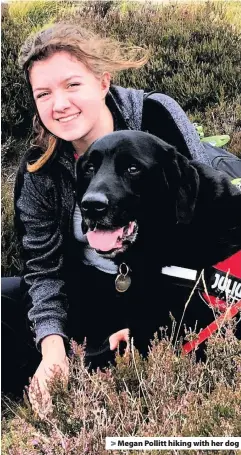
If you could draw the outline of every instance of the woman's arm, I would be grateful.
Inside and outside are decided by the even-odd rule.
[[[69,366],[64,344],[64,339],[66,339],[65,328],[67,316],[67,297],[65,291],[65,284],[63,276],[63,236],[60,226],[58,199],[53,183],[48,175],[35,175],[26,173],[20,189],[15,201],[16,213],[16,222],[22,241],[25,263],[26,261],[24,278],[29,288],[29,295],[31,299],[32,307],[28,314],[36,335],[36,343],[38,348],[42,353],[42,360],[34,375],[29,388],[29,398],[35,412],[44,418],[52,409],[51,397],[48,391],[48,382],[53,376],[56,369],[60,372],[64,381],[68,381]]]
[[[31,299],[32,307],[29,312],[29,319],[33,326],[36,336],[36,344],[39,350],[41,340],[49,335],[58,335],[66,339],[65,328],[67,316],[67,297],[65,291],[65,283],[63,277],[63,235],[60,228],[60,223],[58,211],[58,200],[52,180],[49,176],[44,175],[25,173],[24,180],[18,197],[15,202],[16,210],[16,219],[19,232],[22,239],[22,244],[24,253],[25,267],[24,279],[29,288],[29,295]]]

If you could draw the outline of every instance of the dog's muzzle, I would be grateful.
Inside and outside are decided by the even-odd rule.
[[[94,193],[88,192],[83,198],[81,202],[81,210],[84,224],[88,226],[87,237],[90,246],[102,254],[102,253],[106,255],[111,253],[124,251],[129,243],[131,243],[135,240],[137,233],[137,225],[135,221],[129,221],[123,226],[114,226],[108,219],[108,214],[110,207],[108,199],[103,193]]]

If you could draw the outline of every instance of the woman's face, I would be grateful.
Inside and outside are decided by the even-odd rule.
[[[84,64],[68,53],[64,51],[58,52],[45,60],[35,62],[30,71],[30,81],[32,88],[34,98],[40,118],[48,130],[56,136],[67,141],[75,141],[82,138],[85,142],[90,143],[101,135],[102,126],[105,121],[106,110],[105,97],[108,91],[110,82],[110,74],[105,72],[101,78],[97,78],[92,72],[88,70]]]

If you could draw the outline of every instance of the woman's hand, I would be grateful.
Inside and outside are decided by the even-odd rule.
[[[121,341],[125,341],[127,344],[125,353],[126,352],[130,349],[129,342],[129,330],[130,329],[126,328],[116,332],[109,337],[110,349],[113,350],[117,348],[120,342]]]
[[[67,386],[69,373],[69,362],[66,353],[62,337],[56,335],[52,335],[47,337],[43,340],[41,345],[43,358],[32,379],[29,388],[29,399],[33,409],[39,416],[41,418],[46,417],[52,410],[52,402],[48,387],[48,381],[54,378],[55,375],[58,375],[58,378],[62,379],[65,386]]]

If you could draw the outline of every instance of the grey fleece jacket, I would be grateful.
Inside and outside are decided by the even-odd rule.
[[[57,334],[65,338],[68,302],[66,290],[65,269],[65,258],[69,245],[69,240],[73,235],[72,217],[75,204],[75,179],[74,175],[75,161],[71,144],[63,141],[53,157],[39,172],[29,173],[26,169],[26,163],[36,159],[42,151],[38,149],[30,149],[22,161],[17,176],[15,188],[15,214],[16,226],[22,243],[25,266],[24,281],[27,287],[31,303],[31,308],[28,314],[35,336],[36,344],[39,349],[42,338],[52,334]],[[210,164],[204,148],[195,129],[177,103],[168,96],[158,93],[153,93],[146,96],[142,90],[128,89],[112,85],[106,99],[106,103],[113,115],[115,130],[127,129],[147,131],[165,140],[176,147],[182,153],[191,158]]]

